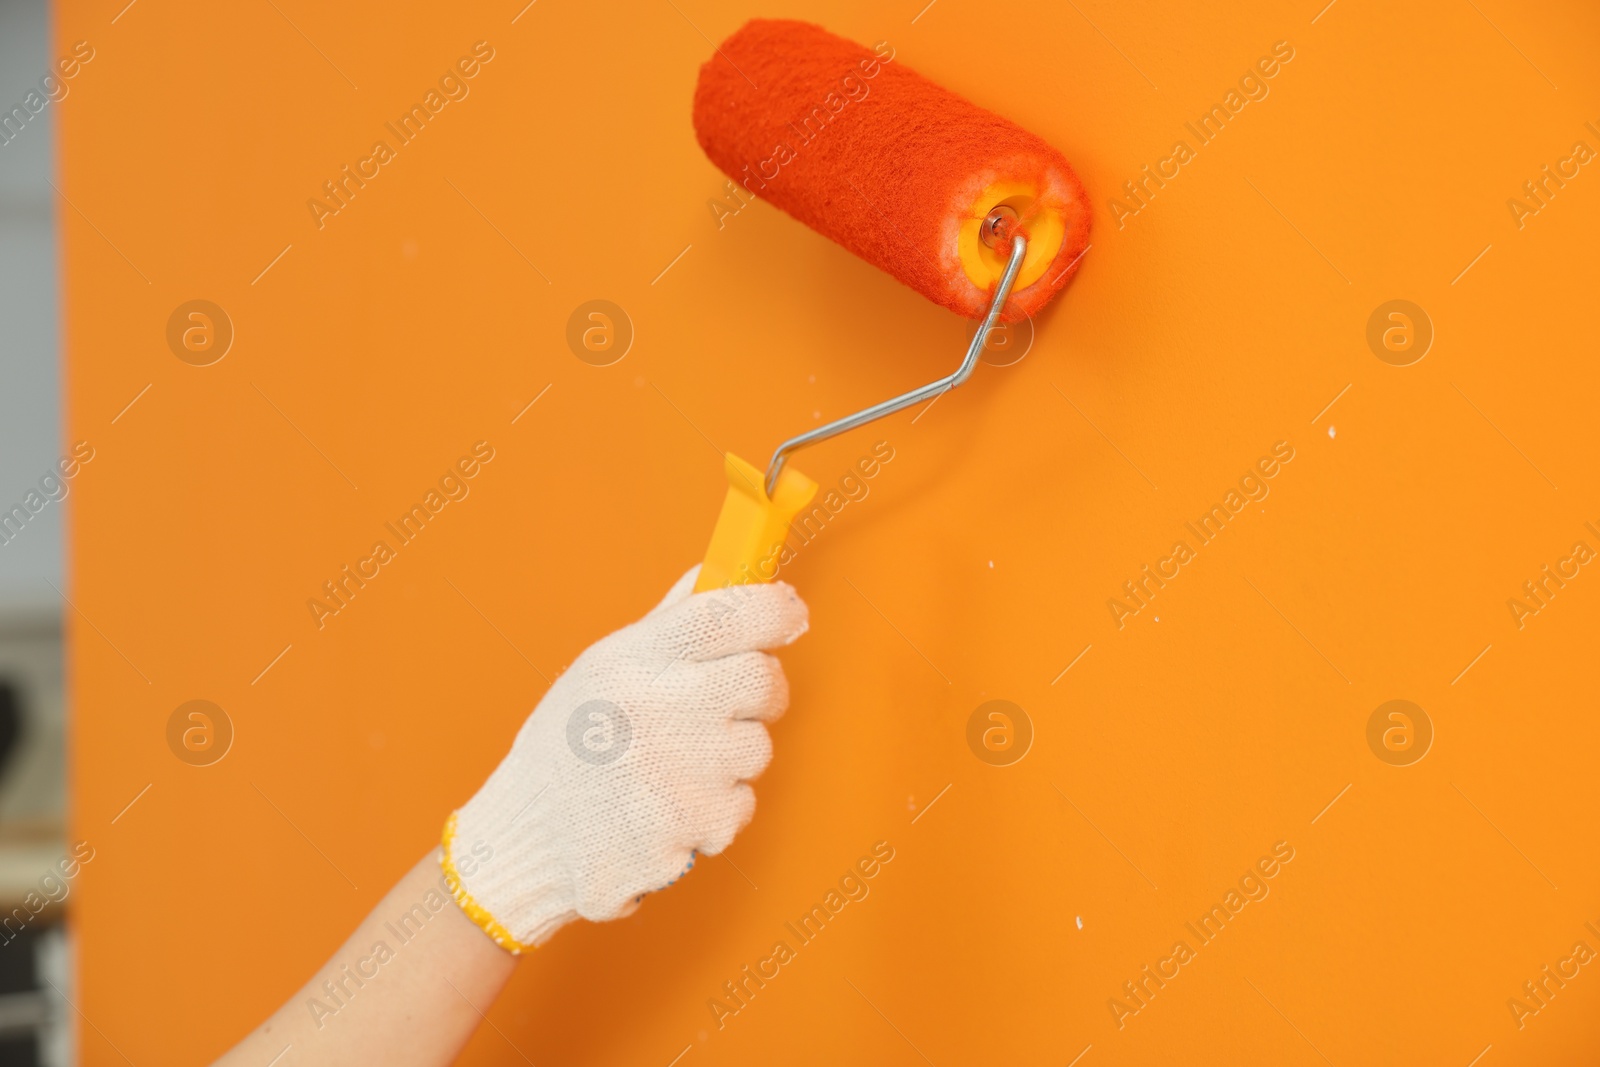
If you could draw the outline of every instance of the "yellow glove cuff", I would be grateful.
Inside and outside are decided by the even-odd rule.
[[[470,920],[480,927],[495,943],[516,956],[535,946],[517,941],[510,932],[471,896],[465,889],[452,857],[453,846],[456,834],[457,814],[453,812],[446,821],[442,835],[441,867],[445,878],[455,900]]]

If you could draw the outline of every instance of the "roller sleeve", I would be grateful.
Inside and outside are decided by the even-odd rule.
[[[1083,187],[1064,157],[1037,136],[937,85],[903,65],[886,45],[872,50],[802,21],[752,20],[723,42],[701,69],[694,99],[694,126],[706,156],[735,182],[950,310],[971,318],[981,317],[1005,264],[1007,247],[989,248],[981,239],[978,226],[993,207],[1012,207],[1030,247],[1002,319],[1012,321],[1040,310],[1074,273],[1088,244],[1091,211]]]

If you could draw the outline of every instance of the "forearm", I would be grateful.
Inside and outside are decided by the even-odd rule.
[[[216,1067],[243,1067],[376,1063],[401,1067],[443,1067],[454,1060],[509,977],[517,958],[495,945],[458,907],[442,884],[438,850],[429,853],[399,881],[325,965],[289,1001],[247,1038],[216,1062]]]

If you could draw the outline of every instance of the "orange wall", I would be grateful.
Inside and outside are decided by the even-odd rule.
[[[1445,1064],[1569,1064],[1600,1045],[1600,971],[1588,966],[1520,1030],[1506,1002],[1580,940],[1600,951],[1594,698],[1600,567],[1590,564],[1520,629],[1506,602],[1580,540],[1600,550],[1593,309],[1600,166],[1589,164],[1520,229],[1506,201],[1580,140],[1600,151],[1599,17],[1590,5],[1316,3],[1132,9],[1116,4],[901,3],[755,9],[717,2],[481,4],[220,4],[70,0],[57,15],[58,54],[86,39],[95,51],[58,109],[70,434],[95,448],[72,499],[75,834],[97,850],[75,890],[85,1063],[204,1063],[277,1006],[420,854],[500,757],[549,678],[594,639],[643,612],[702,550],[722,494],[719,447],[761,460],[778,439],[950,369],[966,326],[760,202],[717,225],[707,203],[724,184],[693,141],[689,95],[709,47],[753,14],[804,15],[862,42],[890,41],[901,61],[1042,134],[1074,161],[1097,204],[1094,250],[1019,365],[983,369],[961,393],[805,454],[799,466],[826,483],[883,439],[896,457],[791,568],[814,627],[784,658],[795,694],[753,824],[731,850],[621,924],[568,930],[524,964],[463,1062],[584,1063],[825,1063],[1059,1063],[1243,1062]],[[495,450],[470,491],[320,630],[305,603],[479,440]],[[720,1030],[706,1004],[878,840],[896,850],[870,891]],[[305,203],[480,40],[494,56],[423,133],[320,230]],[[1281,40],[1295,55],[1228,127],[1120,229],[1109,202]],[[624,360],[598,369],[567,350],[567,316],[596,297],[626,308],[637,335]],[[996,697],[1025,708],[1036,738],[1020,763],[986,766],[966,745],[969,714]],[[193,367],[167,347],[168,316],[194,298],[223,307],[237,335],[223,360]],[[1367,347],[1368,316],[1397,297],[1424,308],[1436,336],[1421,362],[1393,367]],[[236,734],[220,763],[187,766],[167,747],[168,718],[194,698],[221,706]],[[1393,767],[1368,748],[1368,718],[1393,698],[1422,707],[1436,734],[1422,761]],[[1184,530],[1280,441],[1294,457],[1211,545]],[[1280,841],[1294,856],[1210,945],[1184,930]],[[1182,538],[1196,557],[1120,629],[1106,601]],[[1197,956],[1120,1029],[1107,1001],[1183,938]]]

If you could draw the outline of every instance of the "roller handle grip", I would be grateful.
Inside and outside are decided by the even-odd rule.
[[[816,495],[818,484],[792,468],[784,467],[770,497],[764,489],[764,472],[729,452],[724,459],[728,488],[694,591],[699,592],[733,585],[771,582],[776,576],[791,521]]]

